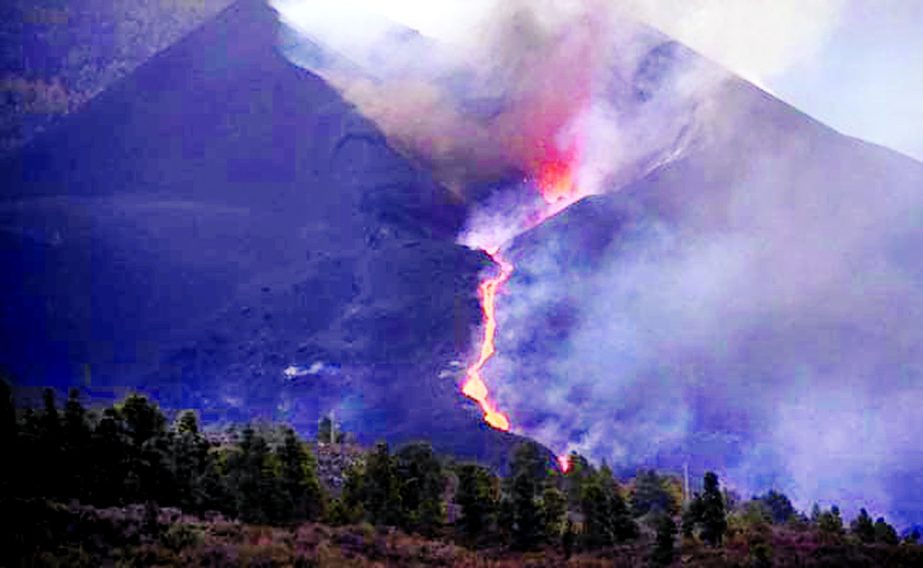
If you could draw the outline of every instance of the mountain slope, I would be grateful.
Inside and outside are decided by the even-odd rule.
[[[474,292],[485,257],[452,243],[463,216],[448,192],[393,151],[379,132],[318,78],[291,65],[276,52],[276,16],[261,2],[247,0],[236,4],[108,89],[54,130],[19,152],[0,169],[0,261],[4,267],[0,288],[4,297],[0,359],[25,384],[74,384],[90,377],[93,388],[140,387],[155,392],[165,405],[202,407],[212,420],[260,416],[286,417],[307,430],[319,414],[334,409],[346,426],[394,441],[432,434],[435,446],[470,456],[499,458],[514,438],[485,429],[473,409],[465,406],[451,378],[436,378],[443,367],[466,352],[471,330],[481,317]]]
[[[628,470],[640,465],[722,471],[745,492],[781,487],[810,507],[807,499],[840,503],[851,514],[864,504],[904,521],[918,521],[923,513],[919,483],[923,448],[914,434],[912,407],[921,403],[923,288],[923,165],[894,152],[839,134],[747,83],[731,78],[708,99],[699,132],[681,157],[624,187],[584,200],[516,241],[507,256],[518,266],[501,305],[498,369],[517,369],[501,379],[500,402],[517,415],[527,430],[547,433],[542,441],[554,447],[570,443],[593,455],[613,456]]]
[[[19,148],[51,125],[62,116],[74,111],[109,85],[127,74],[153,54],[165,48],[230,4],[230,0],[199,0],[195,2],[166,2],[162,0],[119,1],[81,0],[13,0],[0,7],[0,66],[3,70],[2,85],[5,95],[0,103],[0,154]]]

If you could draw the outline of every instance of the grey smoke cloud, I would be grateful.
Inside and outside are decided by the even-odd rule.
[[[838,1],[779,2],[772,18],[745,22],[746,7],[720,12],[715,2],[687,2],[674,14],[672,2],[615,3],[504,2],[488,23],[474,18],[470,33],[445,44],[412,34],[379,16],[337,27],[323,13],[308,19],[282,9],[282,19],[289,27],[284,46],[291,60],[321,74],[381,127],[395,147],[435,170],[440,179],[466,197],[469,185],[517,170],[528,174],[542,158],[580,142],[578,185],[598,203],[623,200],[622,189],[648,206],[602,206],[598,216],[624,215],[615,240],[598,252],[567,235],[593,225],[582,206],[562,214],[562,223],[519,238],[511,250],[518,269],[499,300],[499,354],[485,369],[486,379],[516,428],[559,451],[574,449],[625,468],[646,464],[675,467],[687,459],[694,467],[715,469],[744,492],[783,488],[804,508],[813,500],[838,503],[849,511],[862,504],[902,521],[922,521],[920,483],[923,459],[913,411],[923,403],[923,313],[920,264],[923,166],[841,137],[729,77],[715,66],[682,50],[664,47],[664,38],[623,15],[626,9],[670,32],[675,14],[697,10],[686,22],[708,22],[678,35],[713,40],[713,47],[690,40],[696,48],[723,61],[755,38],[763,42],[747,63],[727,63],[757,81],[810,52],[836,19]],[[531,205],[522,206],[513,193],[473,205],[463,243],[476,247],[506,242],[525,230]],[[786,33],[802,38],[771,50],[772,40]],[[737,26],[733,35],[708,38],[726,25]],[[798,24],[800,6],[818,15]],[[320,57],[310,42],[326,48]]]
[[[318,2],[278,0],[274,3],[288,29],[285,49],[291,60],[323,76],[365,115],[375,121],[396,148],[433,170],[439,179],[462,196],[470,197],[470,186],[513,174],[538,177],[548,165],[563,161],[573,165],[581,192],[589,195],[611,184],[611,176],[624,176],[626,169],[654,161],[673,150],[692,112],[692,97],[701,91],[705,73],[664,74],[651,79],[672,84],[651,86],[642,105],[635,90],[636,76],[652,48],[666,39],[627,17],[617,4],[604,2],[512,1],[491,4],[492,10],[473,22],[462,37],[446,43],[417,34],[374,12],[344,10],[333,15],[307,8]],[[328,54],[318,58],[315,45],[321,46]],[[707,80],[717,81],[718,72]]]
[[[745,493],[776,487],[789,491],[803,508],[813,501],[838,503],[850,513],[864,505],[907,523],[923,519],[918,479],[923,473],[923,451],[914,410],[923,404],[923,274],[920,269],[923,166],[875,147],[837,137],[816,123],[798,123],[798,116],[781,105],[719,96],[727,115],[716,116],[710,139],[689,153],[673,174],[664,173],[629,190],[653,204],[641,215],[629,207],[628,221],[596,261],[575,247],[566,231],[589,217],[581,210],[561,225],[533,236],[512,250],[522,277],[512,279],[500,301],[500,356],[484,373],[496,380],[499,404],[556,450],[574,449],[624,465],[652,464],[677,468],[686,460],[700,468],[714,468]],[[599,203],[625,199],[608,196]]]

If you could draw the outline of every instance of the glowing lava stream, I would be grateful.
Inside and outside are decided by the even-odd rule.
[[[501,286],[509,280],[513,271],[513,265],[507,261],[501,256],[499,246],[485,251],[500,268],[500,273],[496,276],[482,281],[478,289],[484,321],[484,329],[479,358],[467,371],[467,379],[462,390],[463,394],[478,402],[484,414],[484,420],[494,428],[504,431],[510,430],[510,424],[507,416],[497,410],[489,398],[488,390],[481,376],[481,371],[486,363],[495,354],[496,316],[496,295]]]
[[[484,414],[484,421],[494,428],[503,431],[510,431],[510,421],[506,414],[498,410],[494,402],[490,399],[489,391],[481,373],[486,364],[496,352],[495,341],[497,329],[496,312],[497,293],[511,277],[514,270],[514,265],[503,257],[499,245],[493,245],[482,249],[500,268],[499,274],[481,281],[478,288],[484,324],[479,357],[466,371],[466,380],[462,388],[463,394],[477,402]],[[531,229],[559,213],[586,195],[578,190],[575,181],[573,167],[578,161],[577,151],[572,148],[562,154],[554,155],[537,166],[536,184],[545,204],[534,217],[527,221],[525,230]],[[565,454],[557,457],[561,470],[566,473],[570,467],[569,457]]]
[[[510,423],[508,417],[497,409],[489,397],[489,392],[481,374],[482,369],[495,353],[495,338],[497,329],[496,312],[496,300],[498,291],[510,278],[514,270],[514,265],[503,257],[499,245],[482,249],[501,268],[498,275],[481,281],[478,290],[484,322],[483,336],[478,360],[467,369],[465,382],[462,389],[463,394],[477,402],[484,413],[484,420],[494,428],[504,431],[510,431]],[[565,163],[559,161],[546,164],[541,169],[538,185],[547,206],[538,216],[529,223],[529,229],[562,211],[581,197],[575,190],[571,171]],[[567,467],[562,460],[562,468],[566,471]]]

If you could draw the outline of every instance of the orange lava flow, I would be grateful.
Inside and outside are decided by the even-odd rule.
[[[513,274],[514,266],[501,255],[499,245],[483,249],[500,268],[499,274],[481,281],[478,289],[484,325],[479,357],[466,371],[466,379],[462,389],[463,394],[478,403],[484,414],[484,419],[491,427],[503,431],[510,431],[510,421],[506,414],[498,410],[491,398],[489,390],[481,374],[484,367],[496,352],[495,339],[497,330],[496,311],[497,293]],[[573,169],[579,153],[575,147],[563,152],[551,152],[537,167],[536,184],[547,206],[543,209],[538,217],[531,222],[529,226],[535,226],[569,206],[582,196],[578,191]],[[562,472],[566,473],[570,467],[569,456],[563,455],[557,458]]]
[[[484,329],[479,358],[474,364],[467,369],[467,379],[462,390],[463,394],[478,402],[484,414],[484,418],[487,423],[498,430],[507,431],[511,428],[508,417],[497,409],[489,397],[489,391],[481,375],[481,371],[486,363],[495,353],[495,338],[497,326],[496,319],[496,295],[501,286],[509,280],[513,271],[513,265],[502,258],[498,247],[484,251],[500,266],[500,273],[496,276],[485,280],[481,282],[478,289],[484,322]]]

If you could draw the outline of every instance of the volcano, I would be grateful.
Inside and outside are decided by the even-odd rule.
[[[152,393],[168,408],[195,407],[212,423],[265,417],[289,421],[304,432],[330,411],[367,441],[429,439],[437,450],[502,466],[517,436],[485,425],[482,409],[459,391],[483,320],[477,290],[492,263],[490,255],[456,244],[472,207],[436,181],[432,174],[394,149],[380,130],[316,75],[298,67],[279,54],[277,16],[262,1],[243,0],[142,65],[0,165],[0,292],[0,361],[22,385],[80,385],[100,398],[133,388]],[[619,464],[722,469],[748,489],[786,483],[791,494],[831,500],[853,493],[856,485],[902,488],[895,502],[919,503],[923,460],[911,426],[923,368],[920,346],[923,165],[886,149],[843,136],[744,81],[727,76],[695,112],[678,145],[648,156],[606,183],[603,194],[585,198],[504,245],[502,257],[516,267],[496,283],[496,354],[480,371],[515,432],[529,433],[556,450],[577,449]],[[634,110],[655,103],[665,68],[699,56],[664,37],[622,87]],[[923,519],[923,510],[897,507],[883,498],[879,508],[903,519]],[[851,441],[876,449],[867,459]],[[551,167],[552,180],[572,180]]]
[[[155,395],[167,408],[199,407],[212,422],[262,418],[286,419],[303,430],[312,430],[318,417],[332,410],[348,429],[393,442],[426,436],[441,450],[500,464],[516,437],[483,426],[477,408],[457,392],[454,376],[481,315],[474,290],[488,257],[453,243],[465,213],[448,191],[391,149],[382,135],[320,79],[290,64],[276,51],[277,27],[275,13],[260,1],[241,1],[173,46],[155,56],[7,161],[0,172],[0,244],[3,304],[0,361],[21,384],[81,385],[99,397],[137,388]]]

